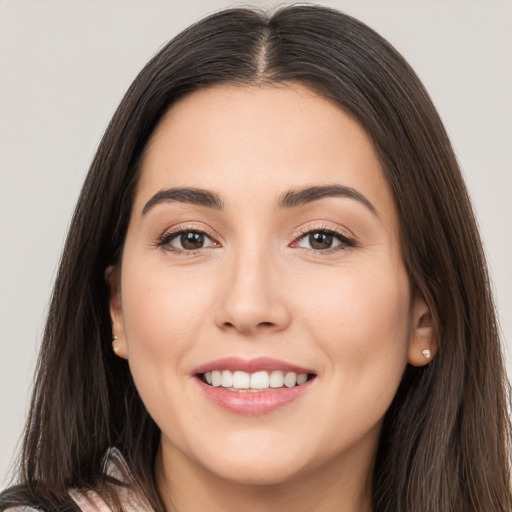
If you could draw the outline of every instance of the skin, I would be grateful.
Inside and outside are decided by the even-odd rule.
[[[298,84],[256,87],[216,86],[190,94],[172,106],[157,128],[145,152],[120,266],[107,272],[111,293],[110,307],[117,354],[127,359],[142,400],[163,433],[155,468],[156,483],[168,511],[342,510],[347,512],[370,510],[371,476],[383,416],[392,401],[407,362],[417,365],[428,364],[421,350],[436,351],[429,311],[421,297],[412,296],[400,248],[399,220],[393,197],[369,138],[359,124],[337,106]],[[294,402],[269,414],[247,416],[225,411],[207,400],[198,388],[193,371],[199,365],[226,356],[249,358],[267,356],[315,370],[316,377],[306,393]],[[293,208],[278,208],[275,203],[290,189],[337,184],[354,189],[372,204],[374,212],[360,201],[346,197],[327,197]],[[173,187],[195,187],[216,192],[225,206],[222,210],[175,201],[158,202],[143,215],[145,205],[158,191]],[[204,248],[183,254],[179,236],[159,246],[162,237],[175,227],[208,233]],[[311,246],[308,233],[334,230],[353,240],[353,246],[334,238],[332,247],[323,251]]]

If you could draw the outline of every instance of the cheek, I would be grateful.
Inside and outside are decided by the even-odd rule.
[[[212,292],[210,284],[199,273],[181,272],[175,269],[171,272],[165,264],[145,261],[144,266],[138,263],[144,259],[136,257],[123,261],[121,292],[123,317],[130,369],[141,398],[153,419],[165,430],[176,434],[177,423],[169,419],[178,417],[194,399],[187,385],[189,378],[190,363],[188,359],[201,340],[201,334],[211,308]]]
[[[330,279],[323,281],[324,287],[309,286],[296,295],[305,298],[302,304],[304,329],[308,330],[328,357],[331,365],[329,370],[343,378],[345,388],[367,380],[370,372],[374,372],[371,381],[384,383],[388,381],[398,384],[406,363],[410,328],[409,321],[410,300],[409,285],[405,271],[400,269],[393,272],[375,268],[353,268],[347,269]]]
[[[133,353],[146,351],[159,357],[166,354],[179,352],[184,343],[188,343],[201,324],[201,318],[205,318],[204,312],[208,307],[210,293],[207,282],[188,273],[172,272],[157,265],[147,265],[143,268],[139,268],[135,265],[131,268],[127,265],[125,275],[130,276],[122,284],[122,306],[129,351]]]
[[[406,366],[409,335],[409,311],[410,307],[409,286],[405,271],[393,273],[362,268],[345,269],[335,278],[325,280],[325,287],[307,286],[302,289],[302,320],[301,329],[315,344],[325,362],[322,371],[323,388],[326,392],[323,401],[318,406],[322,408],[321,415],[327,420],[317,425],[323,437],[331,440],[331,446],[324,446],[326,454],[332,449],[342,451],[366,435],[372,436],[392,402]]]
[[[155,421],[167,430],[174,431],[176,425],[169,420],[178,416],[194,398],[190,396],[190,389],[187,385],[190,378],[190,355],[197,347],[206,318],[212,293],[204,279],[189,273],[177,271],[170,272],[168,266],[159,262],[149,262],[142,257],[123,260],[123,272],[121,278],[121,299],[129,365],[136,386],[144,404]]]

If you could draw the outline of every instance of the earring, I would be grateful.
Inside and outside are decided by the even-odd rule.
[[[427,359],[430,359],[431,358],[431,354],[430,350],[426,349],[422,351],[422,355]]]
[[[117,354],[117,352],[119,349],[115,343],[117,340],[118,339],[117,336],[113,335],[112,338],[112,348],[114,353]]]

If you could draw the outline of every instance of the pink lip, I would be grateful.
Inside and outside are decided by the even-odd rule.
[[[248,373],[252,373],[258,371],[268,371],[281,370],[285,372],[294,372],[298,374],[309,373],[316,373],[312,370],[301,367],[276,359],[265,357],[261,357],[250,359],[244,359],[237,357],[228,357],[215,360],[204,364],[196,368],[193,372],[195,374],[200,374],[215,370],[244,371]]]
[[[193,372],[195,379],[204,395],[213,403],[223,409],[230,412],[245,415],[255,415],[268,413],[293,402],[308,392],[315,378],[301,385],[288,388],[280,388],[254,392],[243,392],[231,391],[221,387],[214,387],[207,384],[200,378],[200,374],[216,370],[243,371],[250,373],[258,371],[271,371],[279,370],[286,372],[294,372],[298,374],[316,374],[312,370],[283,361],[267,357],[261,357],[250,359],[245,359],[238,357],[227,357],[208,362],[196,368]]]
[[[229,412],[244,415],[259,415],[268,413],[285,406],[297,400],[309,391],[316,379],[309,380],[305,383],[299,386],[288,388],[269,389],[268,391],[248,392],[242,392],[230,391],[224,388],[211,386],[202,381],[199,377],[193,380],[195,380],[206,397],[217,406]]]

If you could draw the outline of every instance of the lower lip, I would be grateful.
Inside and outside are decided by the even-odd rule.
[[[230,412],[245,415],[259,415],[268,413],[290,404],[300,398],[309,391],[315,378],[312,379],[301,385],[288,388],[280,388],[254,392],[243,392],[230,391],[221,387],[214,387],[204,383],[201,379],[197,378],[199,384],[202,391],[210,401],[221,408]]]

